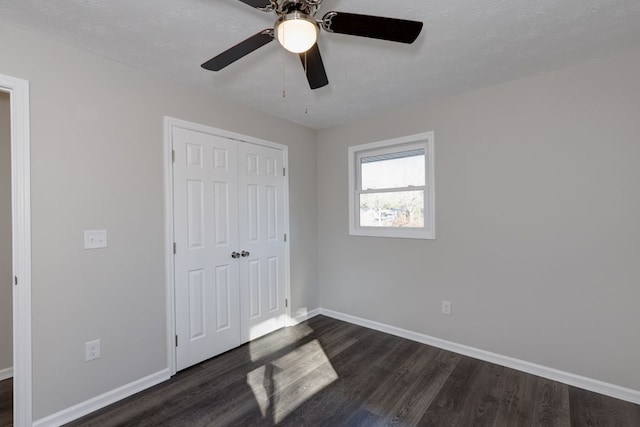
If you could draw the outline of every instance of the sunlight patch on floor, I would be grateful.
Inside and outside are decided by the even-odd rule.
[[[280,422],[306,401],[327,386],[339,378],[318,340],[313,340],[299,347],[283,356],[252,371],[247,376],[247,383],[252,390],[263,417],[271,420],[276,424]]]
[[[315,331],[306,325],[299,324],[294,328],[284,328],[271,333],[278,335],[278,344],[275,346],[273,338],[268,340],[254,339],[248,343],[252,362],[258,362],[262,359],[290,345],[294,344]],[[264,325],[258,325],[250,330],[252,334],[257,334],[257,331],[262,329]]]

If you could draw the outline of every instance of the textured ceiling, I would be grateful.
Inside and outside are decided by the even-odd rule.
[[[0,0],[0,20],[146,71],[200,88],[222,98],[229,99],[316,129],[328,127],[372,114],[501,82],[640,47],[640,0],[414,0],[394,1],[372,0],[324,0],[318,16],[332,10],[418,20],[425,23],[423,32],[413,46],[323,32],[319,42],[330,84],[313,92],[309,89],[298,58],[273,42],[217,73],[201,69],[200,64],[247,37],[273,25],[275,15],[256,10],[236,0]]]

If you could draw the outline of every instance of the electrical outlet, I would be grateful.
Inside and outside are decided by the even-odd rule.
[[[85,361],[94,360],[100,358],[101,351],[100,348],[100,339],[99,339],[85,343]]]
[[[107,230],[84,230],[84,249],[92,249],[107,248]]]
[[[451,308],[451,301],[442,300],[442,312],[443,314],[451,316],[452,315]]]

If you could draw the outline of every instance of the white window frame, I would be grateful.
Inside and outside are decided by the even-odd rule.
[[[434,131],[414,135],[348,147],[349,198],[349,234],[356,236],[427,239],[435,239],[435,175],[434,144]],[[420,228],[412,227],[364,227],[359,224],[360,220],[359,195],[363,192],[361,188],[360,158],[372,155],[404,151],[421,147],[425,148],[425,187],[415,187],[416,190],[425,189],[425,204],[424,208],[425,226]]]

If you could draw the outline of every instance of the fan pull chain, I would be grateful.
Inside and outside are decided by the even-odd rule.
[[[304,57],[305,67],[304,65],[305,73],[306,77],[308,78],[308,72],[307,55],[307,51],[304,52]],[[308,91],[305,91],[305,101],[304,99],[305,107],[305,114],[308,114]]]
[[[286,57],[285,56],[286,54],[283,48],[281,56],[282,62],[281,60],[282,68],[282,97],[286,99],[286,74],[285,61]]]

